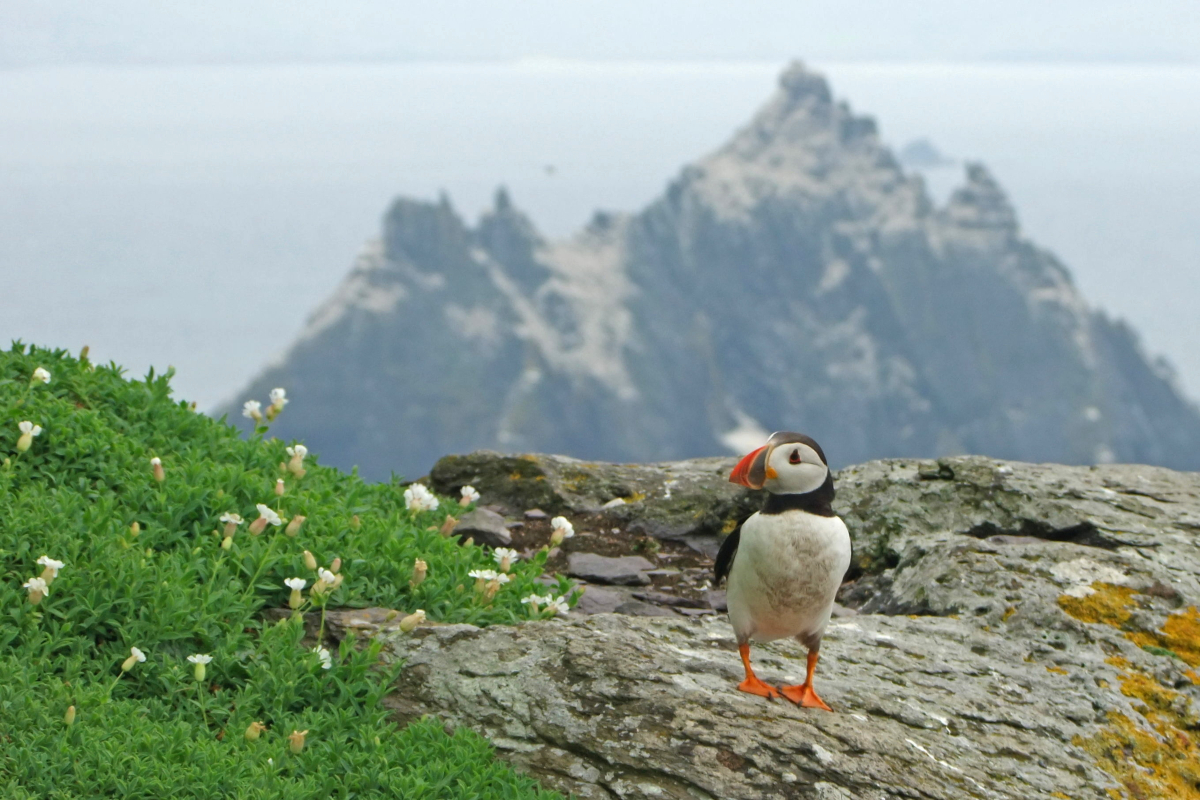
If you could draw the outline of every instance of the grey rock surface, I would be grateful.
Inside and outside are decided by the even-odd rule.
[[[453,530],[453,534],[461,539],[472,538],[478,544],[494,547],[504,547],[511,544],[512,539],[504,517],[494,511],[483,508],[476,508],[462,516]]]
[[[673,617],[677,616],[676,612],[666,606],[633,598],[621,604],[615,609],[615,613],[631,616],[650,617]]]
[[[568,557],[568,566],[567,573],[572,576],[589,582],[619,585],[647,585],[652,581],[643,573],[654,568],[654,564],[639,556],[608,557],[590,553],[571,553]]]
[[[610,613],[615,611],[619,606],[630,598],[630,593],[621,591],[617,589],[588,585],[583,595],[572,610],[573,613],[588,615],[598,613]]]
[[[822,647],[816,685],[836,713],[801,709],[734,691],[742,673],[728,621],[722,616],[649,618],[604,614],[508,627],[430,626],[405,636],[386,624],[375,629],[389,655],[407,665],[388,701],[402,720],[429,713],[487,734],[505,757],[549,786],[587,798],[1030,798],[1187,797],[1171,788],[1195,786],[1200,655],[1200,475],[1139,466],[1061,467],[966,457],[935,462],[879,461],[841,471],[837,507],[850,525],[858,559],[841,599],[860,613],[832,619]],[[775,684],[803,679],[805,650],[786,640],[752,648],[758,675]]]
[[[283,385],[293,401],[271,429],[275,436],[300,438],[324,460],[381,480],[394,470],[418,477],[441,455],[478,449],[557,452],[610,461],[652,461],[743,451],[774,429],[802,427],[823,442],[836,466],[895,455],[930,457],[959,452],[1072,463],[1134,461],[1188,469],[1200,468],[1200,412],[1181,395],[1168,366],[1145,356],[1133,331],[1090,307],[1057,257],[1022,236],[1014,209],[995,178],[981,164],[968,165],[963,185],[940,207],[880,141],[875,122],[836,100],[824,78],[796,64],[783,74],[775,95],[728,143],[684,169],[648,207],[635,214],[598,214],[583,232],[566,241],[546,242],[503,191],[474,227],[449,205],[400,198],[386,213],[380,240],[369,244],[337,291],[312,317],[292,347],[222,410],[239,425],[241,402]]]

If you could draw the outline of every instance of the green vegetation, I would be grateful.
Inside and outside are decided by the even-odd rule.
[[[490,624],[529,618],[521,598],[545,588],[535,582],[546,556],[514,564],[509,584],[480,593],[468,571],[496,567],[489,551],[442,536],[437,530],[457,503],[442,498],[439,510],[409,511],[399,484],[373,484],[306,460],[302,478],[287,470],[287,443],[263,437],[265,427],[247,442],[236,431],[170,400],[168,375],[127,382],[116,366],[94,367],[85,358],[16,344],[0,360],[0,796],[15,798],[445,798],[556,798],[494,760],[487,742],[462,730],[449,736],[431,719],[398,729],[379,705],[396,667],[380,664],[378,646],[344,642],[334,654],[315,652],[298,616],[273,624],[262,621],[261,611],[301,599],[302,608],[383,606],[409,613],[422,608],[431,620]],[[279,514],[284,523],[251,535],[259,503]],[[320,576],[305,559],[308,550],[320,568],[341,575],[331,591],[313,593]],[[34,577],[52,578],[40,556],[66,562],[43,595]],[[223,514],[245,518],[225,545]],[[428,563],[426,579],[410,589],[416,558]],[[303,577],[307,586],[297,599],[283,581]],[[256,740],[244,734],[257,721],[266,727]],[[189,655],[212,655],[204,667],[188,662]],[[50,371],[49,383],[32,378],[38,367]],[[131,657],[131,647],[145,653],[143,663]]]

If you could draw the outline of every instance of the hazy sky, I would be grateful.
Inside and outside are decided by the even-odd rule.
[[[597,59],[789,59],[800,55],[809,60],[1077,60],[1200,61],[1200,3],[1195,0],[1054,0],[1009,0],[1005,2],[948,0],[766,0],[743,2],[708,0],[451,0],[408,2],[393,0],[179,0],[170,3],[145,0],[0,0],[0,65],[74,61],[127,62],[183,62],[367,59],[453,59],[550,57]]]

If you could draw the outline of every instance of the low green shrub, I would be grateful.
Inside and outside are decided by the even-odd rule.
[[[497,568],[490,551],[441,535],[439,528],[459,503],[442,498],[438,510],[409,510],[400,483],[370,484],[307,458],[300,469],[288,472],[288,443],[266,438],[264,426],[247,442],[234,429],[170,400],[169,374],[129,382],[117,367],[18,344],[0,354],[0,777],[3,796],[17,798],[211,798],[554,797],[493,759],[487,743],[464,730],[449,736],[430,719],[399,730],[379,703],[394,674],[378,661],[378,647],[346,641],[336,653],[320,653],[302,644],[304,628],[298,615],[273,625],[262,620],[264,608],[287,606],[293,595],[284,580],[303,578],[302,611],[335,606],[423,610],[430,620],[493,624],[528,619],[534,612],[521,598],[546,590],[538,582],[546,555],[514,563],[507,584],[480,590],[469,571]],[[282,519],[255,536],[250,530],[262,504]],[[320,568],[338,574],[333,587],[306,563],[306,550]],[[428,563],[425,579],[412,586],[415,560]],[[243,517],[227,542],[223,515]],[[56,575],[42,562],[42,555],[66,563]],[[266,726],[256,741],[244,735],[253,722]],[[190,655],[212,656],[203,668],[187,660]],[[50,372],[49,383],[33,378],[38,367]],[[44,595],[34,578],[49,578]]]

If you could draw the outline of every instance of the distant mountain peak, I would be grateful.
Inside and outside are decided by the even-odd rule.
[[[394,469],[417,475],[443,454],[476,449],[538,450],[613,461],[663,460],[720,453],[776,429],[805,430],[821,440],[837,465],[885,456],[933,456],[971,451],[1002,458],[1083,463],[1116,459],[1200,469],[1200,412],[1179,395],[1167,372],[1145,358],[1132,331],[1092,310],[1055,257],[1022,238],[1011,202],[985,166],[968,163],[965,183],[936,211],[919,176],[906,173],[879,139],[874,120],[835,100],[825,79],[796,62],[782,74],[777,92],[730,141],[681,171],[659,199],[637,214],[598,212],[582,231],[565,241],[546,241],[502,187],[475,227],[465,223],[445,196],[435,203],[398,199],[385,216],[382,239],[365,250],[335,295],[316,312],[301,338],[253,384],[247,397],[284,385],[294,401],[275,427],[281,435],[303,438],[329,461],[381,477]]]

